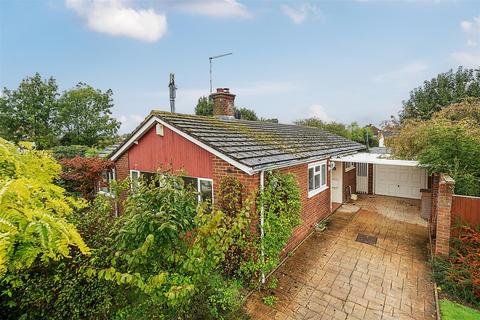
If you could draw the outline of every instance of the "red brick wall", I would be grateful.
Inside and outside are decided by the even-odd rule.
[[[343,179],[343,201],[346,202],[350,200],[350,195],[356,193],[356,168],[350,170],[346,172],[345,171],[345,165],[346,164],[342,163]],[[350,192],[351,189],[351,194]]]
[[[250,175],[231,165],[225,161],[217,157],[212,155],[212,160],[213,176],[212,176],[214,188],[214,199],[219,197],[219,190],[222,178],[229,176],[233,176],[237,178],[245,187],[245,196],[248,197],[259,188],[260,180],[260,174]]]
[[[373,194],[373,186],[374,172],[373,164],[368,164],[368,194]]]
[[[330,202],[330,170],[327,170],[327,184],[329,188],[322,192],[308,199],[308,164],[298,165],[277,170],[283,173],[291,173],[296,176],[298,181],[301,195],[302,205],[301,214],[302,224],[297,227],[287,244],[284,250],[284,254],[288,253],[298,245],[313,229],[317,222],[331,213]],[[327,168],[329,168],[329,164],[327,162]]]
[[[127,150],[115,163],[115,168],[116,180],[121,181],[122,181],[126,178],[130,175],[129,169],[130,171],[129,164],[129,157],[128,152]]]

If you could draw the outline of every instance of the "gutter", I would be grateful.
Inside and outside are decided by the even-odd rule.
[[[264,208],[263,199],[262,199],[261,203],[260,212],[260,227],[261,247],[261,258],[263,266],[265,262],[265,256],[263,240],[264,236],[264,219],[265,221],[264,214]],[[264,185],[264,173],[266,172],[262,170],[260,173],[260,191],[262,192],[262,196],[263,198]],[[264,272],[262,269],[261,282],[263,285],[266,281],[266,277]]]

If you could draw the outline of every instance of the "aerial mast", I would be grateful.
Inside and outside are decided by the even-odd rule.
[[[171,112],[174,113],[175,111],[175,106],[176,90],[177,88],[175,82],[175,77],[174,73],[170,73],[169,80],[169,90],[170,102]]]
[[[212,82],[212,60],[223,57],[234,54],[232,53],[225,53],[227,54],[216,55],[218,56],[213,56],[209,57],[210,71],[210,92],[211,94],[213,89]]]

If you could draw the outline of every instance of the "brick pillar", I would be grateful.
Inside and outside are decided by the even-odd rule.
[[[438,194],[436,204],[436,209],[437,213],[436,218],[436,226],[435,255],[449,255],[450,226],[451,224],[451,209],[454,186],[454,180],[450,176],[441,174],[439,178],[438,189]]]

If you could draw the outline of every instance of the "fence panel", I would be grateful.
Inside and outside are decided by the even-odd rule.
[[[471,197],[467,196],[453,195],[452,202],[451,214],[452,224],[452,228],[457,222],[469,224],[474,227],[480,227],[480,197]]]

